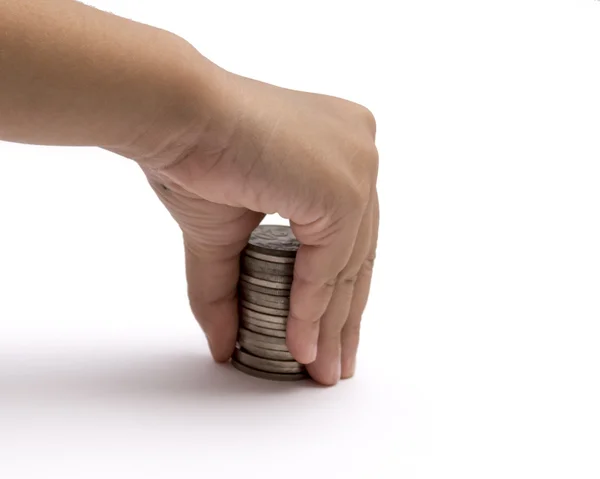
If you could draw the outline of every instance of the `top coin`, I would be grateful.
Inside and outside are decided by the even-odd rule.
[[[290,226],[276,225],[259,225],[252,233],[248,243],[247,249],[269,255],[278,256],[294,257],[300,245],[300,244],[293,234]]]

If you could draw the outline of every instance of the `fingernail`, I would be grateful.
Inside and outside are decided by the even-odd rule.
[[[332,373],[333,377],[333,381],[337,382],[341,379],[342,375],[342,365],[341,361],[336,361],[334,364]]]
[[[307,364],[309,364],[315,361],[317,357],[317,344],[313,344],[309,347],[308,354],[308,359]]]
[[[336,383],[340,380],[341,376],[341,363],[340,361],[336,361],[332,363],[331,363],[330,367],[329,376],[329,381],[332,385]]]
[[[356,358],[352,358],[347,364],[346,373],[344,376],[346,378],[350,378],[354,376],[356,368]]]

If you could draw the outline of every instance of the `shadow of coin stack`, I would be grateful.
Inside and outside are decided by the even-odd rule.
[[[239,312],[240,324],[236,349],[232,358],[232,365],[244,373],[260,378],[281,381],[290,381],[303,379],[307,377],[305,366],[294,360],[286,345],[286,324],[289,311],[290,291],[296,254],[299,244],[289,226],[269,225],[260,225],[253,232],[241,257],[239,289]]]

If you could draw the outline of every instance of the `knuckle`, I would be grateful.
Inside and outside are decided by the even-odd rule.
[[[370,192],[370,187],[376,183],[379,169],[379,153],[376,145],[372,140],[362,141],[355,145],[356,170],[358,179],[364,184],[368,186]]]
[[[299,314],[296,310],[291,310],[289,315],[288,322],[296,322],[301,324],[318,325],[320,322],[320,317],[316,316],[307,316]]]
[[[374,142],[370,142],[363,146],[361,154],[362,162],[369,173],[374,176],[377,172],[379,167],[379,152]]]
[[[343,333],[345,337],[359,337],[360,335],[361,326],[360,319],[362,318],[358,317],[356,321],[349,321],[344,327]]]
[[[319,347],[322,349],[326,349],[332,351],[336,351],[341,345],[341,337],[343,329],[343,325],[333,324],[324,324],[320,332],[319,337]]]
[[[373,273],[375,262],[375,255],[372,255],[365,260],[361,268],[360,274],[363,275],[370,275]]]
[[[365,106],[361,105],[361,112],[365,122],[373,133],[376,133],[377,123],[375,116],[371,110]]]
[[[356,273],[355,274],[345,275],[341,275],[338,281],[339,285],[346,287],[354,287],[356,283],[358,280],[359,275],[360,274]]]

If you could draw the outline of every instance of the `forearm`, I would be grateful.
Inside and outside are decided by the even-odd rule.
[[[97,146],[127,150],[130,144],[158,126],[177,135],[192,116],[198,117],[198,109],[202,102],[202,84],[193,85],[196,78],[201,78],[202,57],[182,39],[168,32],[109,14],[72,0],[0,0],[0,140],[35,144]],[[150,149],[164,147],[153,144]]]

